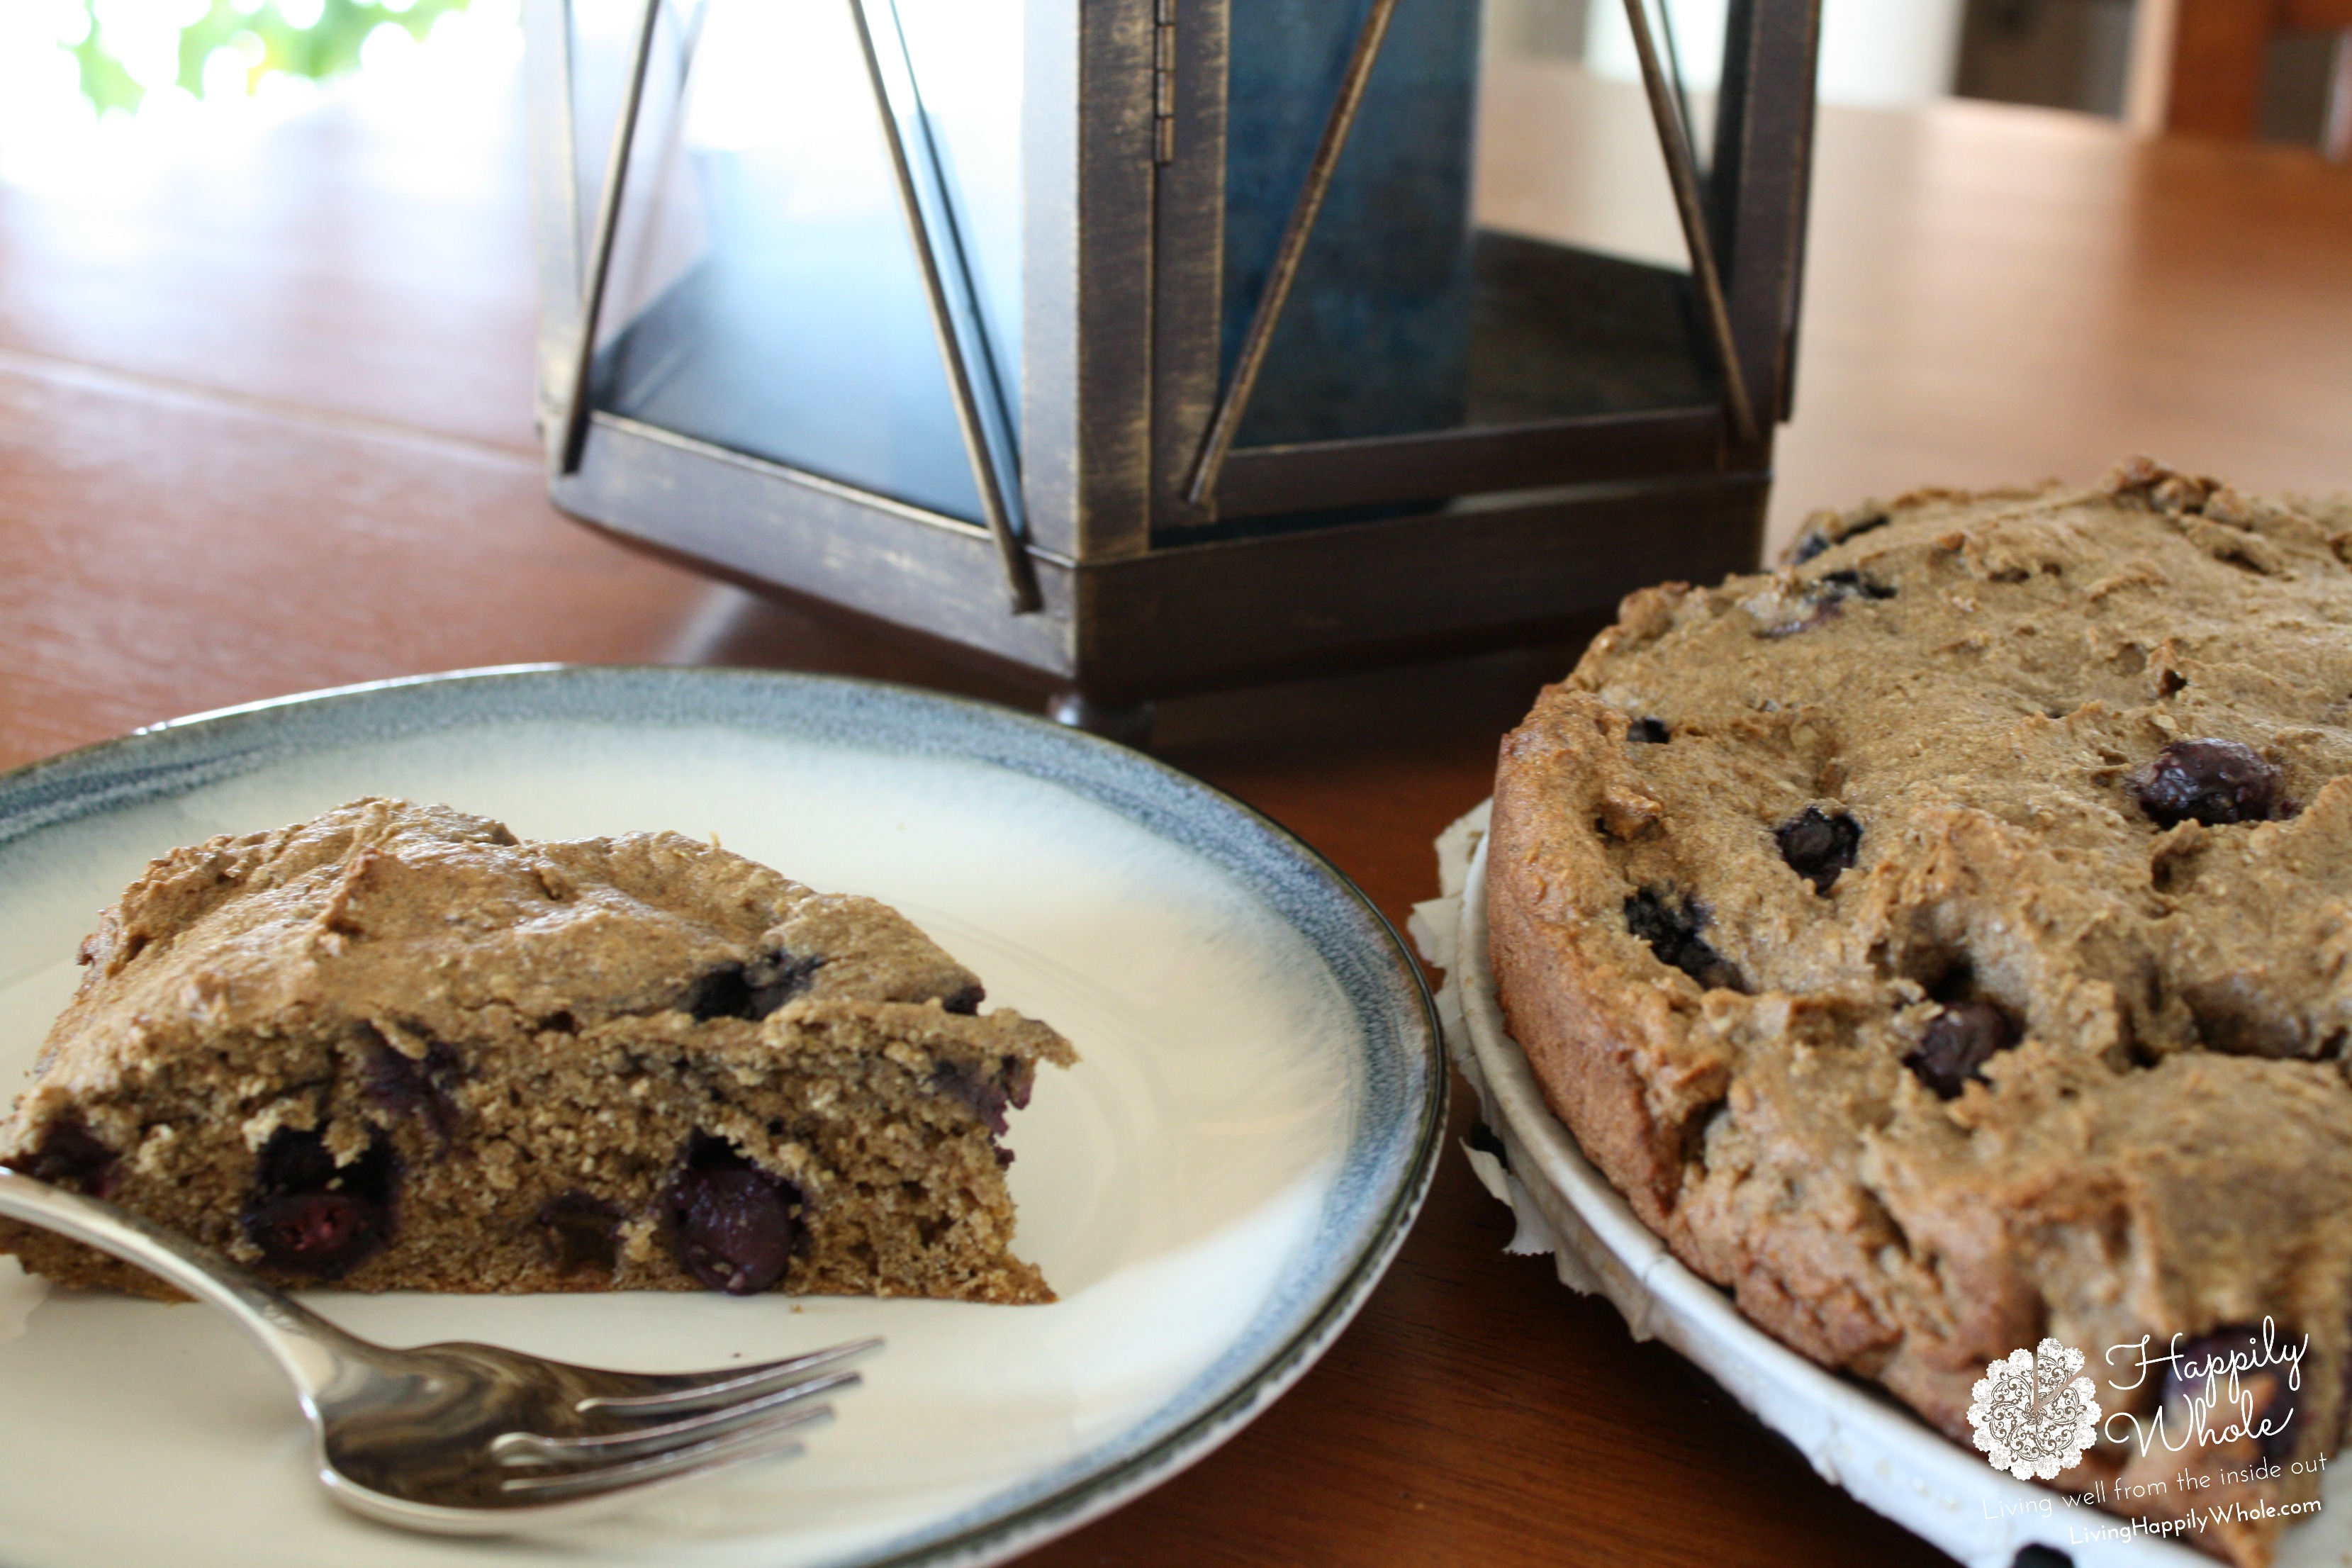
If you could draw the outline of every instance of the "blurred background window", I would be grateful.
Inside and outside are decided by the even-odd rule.
[[[1824,102],[1874,106],[1908,105],[1944,96],[1952,90],[1963,0],[1824,0],[1818,93]],[[1581,62],[1592,74],[1622,81],[1638,80],[1636,58],[1621,0],[1493,0],[1487,14],[1491,49],[1505,55],[1537,55]],[[1663,0],[1664,25],[1685,47],[1680,60],[1684,79],[1695,84],[1712,84],[1720,73],[1719,55],[1727,18],[1728,0]],[[1662,1],[1651,0],[1654,15]]]
[[[2242,129],[2191,122],[2187,129],[2322,147],[2339,161],[2352,154],[2352,0],[1824,0],[1819,96],[1827,104],[1891,107],[1956,96],[2069,110],[2132,121],[2136,129],[2152,132],[2167,128],[2176,36],[2195,33],[2203,67],[2236,68],[2206,53],[2210,47],[2244,48],[2251,62],[2252,110]],[[1634,60],[1620,0],[1490,0],[1488,50],[1498,56],[1578,62],[1596,76],[1633,80]],[[1693,46],[1682,62],[1685,78],[1703,90],[1716,75],[1727,0],[1663,0],[1675,34]]]
[[[240,151],[255,134],[313,108],[339,86],[390,113],[416,118],[427,103],[478,87],[506,100],[521,50],[518,0],[0,0],[0,178],[20,186],[88,195],[147,169]]]
[[[63,191],[223,148],[316,104],[337,78],[435,83],[443,93],[469,79],[486,89],[508,85],[520,53],[519,0],[0,0],[0,180]],[[1896,107],[1950,95],[2056,108],[2130,121],[2143,132],[2174,126],[2318,146],[2340,160],[2352,155],[2352,27],[2336,25],[2349,0],[1824,0],[1820,93],[1825,102]],[[1619,0],[1486,0],[1487,58],[1571,62],[1605,79],[1633,80],[1634,59]],[[2175,37],[2204,29],[2252,59],[2231,123],[2183,121],[2173,82]],[[1654,0],[1692,52],[1681,62],[1704,119],[1728,0]],[[585,0],[591,12],[622,0]]]
[[[2341,161],[2352,146],[2352,5],[2263,4],[2263,0],[1966,0],[1954,91],[1962,96],[2080,110],[2118,119],[2133,114],[2133,71],[2169,73],[2157,61],[2139,64],[2183,28],[2210,29],[2203,13],[2226,12],[2220,32],[2252,53],[2251,70],[2260,87],[2252,130],[2263,140],[2321,146]],[[2141,108],[2152,130],[2163,119],[2159,101]]]
[[[1961,96],[2082,110],[2120,120],[2125,111],[2126,79],[2131,58],[2135,0],[1970,0],[1966,6],[1955,90]]]

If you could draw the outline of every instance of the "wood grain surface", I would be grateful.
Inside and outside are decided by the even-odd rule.
[[[1043,693],[898,639],[709,583],[562,520],[545,504],[529,416],[532,299],[518,113],[482,116],[467,178],[438,195],[400,132],[329,109],[273,133],[246,169],[205,168],[140,188],[35,196],[0,186],[0,765],[16,765],[175,714],[346,681],[522,659],[703,663],[859,672],[1034,707]],[[2123,452],[2145,448],[2258,489],[2352,485],[2352,174],[2284,149],[2129,142],[2109,126],[2042,111],[1952,105],[1824,117],[1795,424],[1786,434],[1773,528],[1783,538],[1807,509],[1928,483],[2093,477]],[[1038,1564],[1929,1563],[1939,1555],[1845,1499],[1670,1351],[1633,1342],[1611,1308],[1564,1290],[1545,1260],[1505,1256],[1509,1222],[1449,1148],[1426,1212],[1360,1319],[1292,1392],[1228,1446],[1144,1498],[1033,1555]],[[1576,650],[1561,647],[1169,703],[1156,750],[1287,824],[1330,856],[1395,921],[1435,889],[1431,839],[1487,793],[1496,741]]]

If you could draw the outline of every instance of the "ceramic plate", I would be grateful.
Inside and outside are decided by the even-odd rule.
[[[1441,1007],[1456,1061],[1479,1091],[1486,1118],[1504,1142],[1508,1163],[1475,1154],[1488,1188],[1515,1209],[1521,1225],[1512,1250],[1554,1252],[1562,1281],[1579,1292],[1606,1294],[1637,1338],[1664,1340],[1704,1370],[1765,1423],[1791,1441],[1825,1479],[1973,1568],[2009,1568],[2030,1545],[2059,1551],[2077,1568],[2190,1568],[2214,1561],[2186,1547],[2130,1533],[2129,1520],[2087,1509],[1990,1467],[1981,1454],[1951,1442],[1893,1400],[1796,1354],[1747,1321],[1725,1293],[1682,1265],[1583,1155],[1571,1131],[1551,1113],[1525,1055],[1505,1029],[1487,963],[1484,806],[1454,826],[1438,846],[1448,897],[1419,907],[1413,925],[1430,959],[1448,971]],[[2352,1560],[2352,1498],[2331,1478],[2321,1515],[2282,1534],[2275,1568],[2335,1568]]]
[[[1021,1255],[1039,1264],[1062,1298],[1051,1307],[654,1293],[491,1298],[313,1293],[322,1311],[361,1333],[398,1343],[473,1338],[616,1368],[687,1369],[779,1356],[870,1333],[889,1342],[799,1458],[737,1471],[570,1537],[520,1544],[425,1539],[366,1524],[332,1507],[308,1475],[306,1432],[277,1373],[216,1313],[51,1289],[0,1258],[0,1563],[26,1568],[140,1561],[242,1568],[437,1568],[578,1559],[610,1564],[751,1565],[993,1562],[1075,1526],[1201,1458],[1297,1379],[1358,1308],[1399,1243],[1428,1184],[1445,1081],[1433,1016],[1416,969],[1375,910],[1312,850],[1227,797],[1134,752],[1002,710],[870,684],[761,672],[534,668],[323,692],[184,721],[0,776],[0,1087],[18,1084],[76,980],[75,946],[99,910],[156,854],[207,836],[284,825],[362,794],[446,802],[546,838],[667,827],[721,841],[819,889],[873,894],[907,912],[986,982],[991,1000],[1051,1021],[1079,1047],[1081,1065],[1045,1075],[1010,1138]]]

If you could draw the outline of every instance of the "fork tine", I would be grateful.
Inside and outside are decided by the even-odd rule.
[[[842,1371],[810,1379],[782,1390],[674,1421],[592,1436],[556,1437],[528,1432],[501,1433],[490,1445],[490,1453],[505,1465],[554,1463],[578,1459],[614,1458],[675,1448],[690,1440],[721,1436],[756,1427],[763,1432],[815,1417],[805,1403],[825,1392],[858,1384],[863,1377],[856,1371]]]
[[[722,1468],[756,1459],[792,1457],[803,1452],[803,1444],[784,1434],[789,1430],[832,1418],[831,1406],[819,1406],[755,1432],[736,1434],[643,1458],[549,1474],[510,1478],[500,1482],[500,1489],[510,1496],[551,1501],[574,1500],[708,1473]]]
[[[882,1345],[879,1338],[866,1338],[783,1360],[719,1373],[682,1376],[678,1386],[639,1395],[591,1395],[579,1400],[573,1407],[582,1414],[597,1411],[668,1414],[757,1397],[803,1374],[840,1364]]]

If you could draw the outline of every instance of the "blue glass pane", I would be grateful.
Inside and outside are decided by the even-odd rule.
[[[1471,132],[1479,29],[1477,0],[1401,0],[1328,195],[1240,436],[1244,443],[1387,434],[1454,425],[1462,416],[1469,336],[1469,211]],[[1364,0],[1233,0],[1229,74],[1223,364],[1229,377],[1370,5]]]
[[[1611,243],[1614,228],[1651,226],[1663,212],[1669,243],[1680,249],[1664,172],[1639,87],[1602,79],[1580,58],[1588,8],[1460,0],[1400,0],[1237,437],[1243,447],[1364,437],[1709,403],[1715,395],[1685,268]],[[1369,0],[1231,0],[1222,365],[1229,381],[1369,6]],[[1633,204],[1605,199],[1596,225],[1577,187],[1640,185]],[[1632,142],[1605,149],[1557,136],[1586,121]],[[1633,161],[1600,178],[1591,165],[1600,153],[1631,153]],[[1538,195],[1532,229],[1508,210],[1528,189]],[[1598,232],[1562,244],[1560,215]],[[1537,58],[1544,40],[1570,44],[1573,56]],[[1475,190],[1499,169],[1506,190]],[[1566,179],[1527,179],[1530,165]]]

